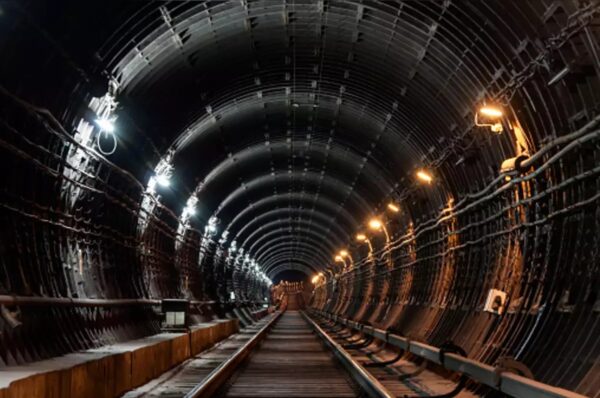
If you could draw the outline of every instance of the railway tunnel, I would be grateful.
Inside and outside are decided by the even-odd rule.
[[[230,0],[224,1],[0,0],[0,397],[505,397],[600,397],[600,3],[595,0]]]

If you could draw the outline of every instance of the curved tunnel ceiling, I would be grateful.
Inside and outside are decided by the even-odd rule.
[[[491,172],[481,161],[473,167],[454,168],[447,160],[468,155],[468,147],[481,144],[469,134],[472,129],[471,113],[481,101],[497,98],[508,89],[504,85],[514,49],[508,38],[524,34],[501,22],[510,14],[516,23],[521,14],[512,3],[455,5],[451,2],[362,3],[317,1],[304,3],[259,3],[170,4],[160,7],[148,7],[134,17],[139,21],[155,21],[156,28],[143,34],[126,27],[99,53],[119,84],[120,112],[143,116],[141,124],[162,135],[162,142],[171,142],[172,164],[179,184],[197,192],[202,222],[214,215],[227,221],[265,196],[306,192],[316,203],[324,199],[324,180],[343,195],[335,200],[361,222],[382,209],[383,202],[401,195],[414,184],[413,170],[420,167],[436,168],[438,183],[428,194],[431,210],[443,205],[458,191],[469,191],[466,181],[485,183]],[[515,144],[508,135],[500,137],[501,147],[482,147],[480,157],[498,165]],[[356,227],[335,242],[341,246],[350,243]],[[315,213],[295,221],[314,226]],[[255,224],[230,228],[230,238]],[[362,204],[353,209],[347,198],[356,194]],[[279,222],[292,225],[292,214]],[[276,182],[289,176],[284,187]],[[267,220],[257,212],[253,220]],[[486,18],[485,30],[477,21]],[[336,226],[336,216],[329,223]]]

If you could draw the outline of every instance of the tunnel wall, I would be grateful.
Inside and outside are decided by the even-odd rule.
[[[233,315],[230,308],[236,307],[256,311],[268,295],[266,288],[253,280],[254,276],[244,264],[230,265],[225,273],[215,274],[217,242],[212,237],[190,228],[183,236],[176,230],[178,216],[157,201],[157,209],[148,215],[144,232],[140,233],[138,224],[142,207],[141,199],[150,197],[135,176],[82,143],[82,134],[71,136],[47,109],[38,108],[2,88],[0,92],[1,109],[2,152],[0,167],[8,172],[2,174],[0,250],[0,294],[3,298],[0,322],[3,332],[0,353],[0,365],[12,366],[114,342],[133,339],[159,332],[162,319],[155,303],[128,303],[118,300],[139,299],[185,298],[192,301],[190,317],[196,322]],[[216,286],[234,285],[238,300],[231,300],[228,294],[216,294]],[[40,299],[33,305],[15,305],[13,296]],[[84,304],[69,303],[68,299],[83,299]],[[57,306],[56,298],[67,299]]]
[[[339,272],[315,289],[313,307],[438,346],[450,340],[464,348],[470,357],[493,365],[501,357],[516,358],[530,368],[538,380],[592,395],[598,388],[594,361],[581,358],[597,358],[598,344],[592,337],[600,333],[597,321],[600,309],[597,250],[600,244],[600,209],[598,199],[600,153],[598,145],[586,145],[600,135],[598,120],[577,131],[560,145],[549,145],[533,156],[537,160],[525,175],[498,179],[481,191],[450,203],[437,216],[417,223],[404,234],[395,236],[387,247],[380,246],[373,256],[365,256],[350,270]],[[485,312],[484,307],[491,288],[507,294],[498,312]]]
[[[31,3],[12,9],[1,3],[3,14],[15,18],[0,20],[2,55],[0,101],[0,294],[39,299],[143,299],[184,298],[194,301],[195,320],[231,316],[239,307],[253,310],[269,291],[231,240],[234,235],[247,240],[244,254],[262,254],[271,277],[287,269],[324,273],[327,283],[314,290],[313,306],[440,346],[449,337],[473,357],[490,364],[506,354],[524,362],[539,380],[585,393],[597,391],[599,298],[598,121],[600,76],[597,3],[566,1],[414,2],[307,2],[288,8],[286,3],[236,2],[147,4],[142,7],[112,1],[65,8]],[[75,304],[16,305],[6,296],[1,314],[0,366],[21,364],[111,342],[146,336],[159,331],[159,317],[153,305]],[[111,156],[98,154],[99,131],[92,120],[110,79],[120,84],[119,151]],[[370,216],[383,215],[391,199],[401,204],[401,213],[383,217],[392,238],[388,246],[380,234],[371,236],[376,251],[372,257],[352,239]],[[506,114],[503,135],[473,126],[473,110],[486,99],[501,104]],[[149,181],[164,162],[175,169],[171,191],[149,192]],[[482,310],[490,288],[507,293],[502,316]],[[347,245],[356,264],[343,274],[331,255]],[[500,170],[503,159],[527,153],[531,164],[507,173]],[[233,227],[228,239],[205,228],[212,214]],[[181,210],[191,194],[199,194],[198,217],[183,221]],[[413,176],[421,166],[433,171],[436,182],[422,186]]]

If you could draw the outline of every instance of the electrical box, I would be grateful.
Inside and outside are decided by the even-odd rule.
[[[176,299],[164,299],[161,304],[163,313],[165,318],[164,319],[163,330],[174,331],[185,330],[187,326],[187,315],[189,304],[188,300]]]
[[[485,311],[497,314],[499,315],[503,313],[507,298],[506,292],[496,289],[490,289],[485,303],[484,310]]]

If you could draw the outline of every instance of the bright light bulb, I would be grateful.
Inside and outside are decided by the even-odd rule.
[[[380,220],[376,219],[371,219],[369,223],[369,227],[374,230],[378,230],[381,229],[382,225],[382,223]]]
[[[344,261],[342,257],[338,255],[336,256],[335,257],[335,261],[339,262],[343,262]]]
[[[157,183],[162,186],[165,187],[171,186],[170,185],[170,178],[165,175],[157,175],[156,178]]]
[[[431,183],[433,181],[433,177],[428,173],[422,170],[421,170],[417,172],[417,177],[421,180],[427,183]]]
[[[339,253],[340,256],[344,257],[348,256],[348,252],[345,250],[341,250]]]
[[[480,108],[479,113],[488,117],[498,118],[503,116],[503,112],[500,109],[492,107],[484,107]]]
[[[387,207],[389,207],[387,208],[393,212],[399,212],[400,208],[395,204],[393,203],[389,203]]]
[[[113,119],[103,118],[99,118],[95,121],[96,123],[100,129],[106,132],[113,133],[115,130],[114,120]]]
[[[196,214],[196,209],[192,207],[188,207],[186,208],[187,214],[188,214],[192,216]]]
[[[366,241],[367,239],[366,235],[364,234],[357,234],[356,236],[356,240],[361,241]]]

